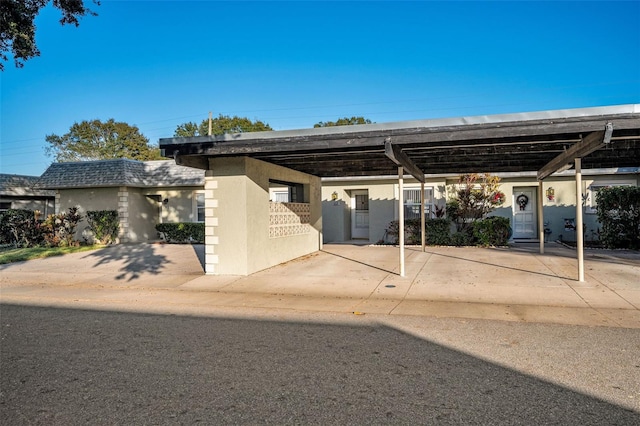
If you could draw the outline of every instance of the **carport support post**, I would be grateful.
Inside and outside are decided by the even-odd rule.
[[[425,191],[424,186],[425,186],[424,182],[421,182],[421,206],[420,210],[421,216],[421,236],[422,252],[425,252],[426,239],[425,218],[425,197],[424,193]]]
[[[575,162],[576,194],[576,237],[577,241],[576,242],[578,261],[578,276],[580,282],[584,282],[584,250],[583,243],[584,245],[583,237],[582,194],[581,160],[581,158],[575,158]]]
[[[543,211],[544,213],[543,205],[544,195],[543,180],[538,180],[537,203],[538,226],[539,232],[539,250],[540,254],[544,254],[544,240],[545,236],[544,227],[544,222]]]
[[[399,165],[398,169],[399,189],[399,198],[398,215],[399,223],[398,227],[399,239],[399,252],[400,272],[400,276],[403,277],[405,276],[405,268],[404,247],[405,243],[404,239],[404,205],[403,182],[403,167]]]

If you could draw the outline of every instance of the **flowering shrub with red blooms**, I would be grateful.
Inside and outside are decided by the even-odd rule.
[[[459,177],[458,183],[454,186],[452,197],[447,204],[447,216],[456,223],[456,227],[458,231],[467,230],[473,222],[484,218],[497,207],[503,204],[506,199],[505,194],[499,190],[500,182],[500,178],[486,173],[484,174],[466,174]]]

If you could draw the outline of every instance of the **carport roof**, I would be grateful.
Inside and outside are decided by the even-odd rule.
[[[296,130],[228,134],[212,137],[166,138],[160,139],[160,147],[166,157],[175,158],[177,164],[206,169],[210,157],[247,156],[321,177],[392,175],[397,174],[397,165],[385,155],[385,142],[400,148],[412,162],[427,174],[486,172],[512,172],[539,171],[552,160],[583,141],[588,135],[603,132],[609,123],[614,127],[610,142],[594,152],[583,157],[582,168],[605,168],[636,167],[640,165],[640,104],[496,115],[438,119]]]

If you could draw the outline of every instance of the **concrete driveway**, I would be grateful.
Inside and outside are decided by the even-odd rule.
[[[544,255],[538,254],[538,244],[519,244],[510,248],[484,248],[428,247],[425,253],[419,247],[406,249],[406,278],[398,277],[398,248],[389,246],[362,246],[342,244],[326,244],[323,250],[248,276],[204,276],[202,264],[203,246],[153,244],[121,245],[94,251],[0,266],[0,302],[6,303],[95,307],[99,305],[149,311],[178,309],[200,313],[237,307],[333,312],[351,312],[358,314],[417,315],[609,326],[640,328],[640,252],[587,250],[585,254],[585,282],[577,282],[577,263],[574,250],[553,243],[547,244]]]

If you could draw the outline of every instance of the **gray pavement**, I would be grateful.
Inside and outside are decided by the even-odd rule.
[[[112,309],[142,312],[213,314],[240,308],[317,312],[440,317],[636,328],[640,328],[640,253],[623,251],[585,250],[585,282],[577,282],[577,263],[574,250],[552,243],[546,245],[545,254],[538,254],[538,244],[519,244],[509,248],[480,248],[428,247],[424,253],[418,246],[406,248],[406,277],[398,277],[398,248],[389,246],[362,246],[346,244],[326,244],[323,250],[248,276],[222,276],[204,275],[202,264],[203,246],[153,244],[120,245],[94,251],[0,266],[0,303],[27,305]]]
[[[266,309],[260,318],[231,318],[224,316],[156,315],[145,313],[1,305],[0,350],[0,417],[5,425],[49,425],[225,424],[332,425],[336,424],[537,425],[640,425],[640,367],[638,357],[640,329],[633,329],[392,315],[384,316],[310,312],[284,314]]]

